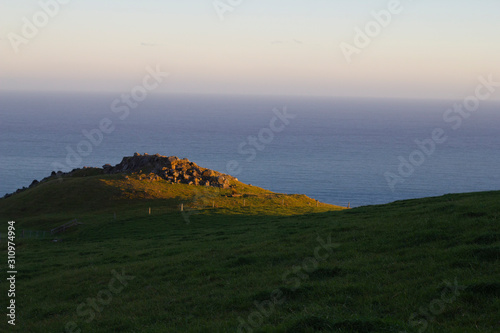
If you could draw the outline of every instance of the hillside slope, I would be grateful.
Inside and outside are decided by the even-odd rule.
[[[88,168],[76,169],[67,173],[54,173],[39,182],[35,180],[31,186],[17,191],[0,199],[0,216],[12,216],[18,219],[20,226],[39,229],[55,227],[60,224],[69,216],[80,216],[84,222],[89,222],[85,216],[92,220],[94,215],[100,212],[131,216],[135,213],[142,215],[151,208],[153,214],[181,211],[181,204],[185,213],[202,213],[210,210],[226,214],[245,214],[288,215],[341,210],[346,208],[318,202],[304,195],[291,195],[277,193],[242,183],[232,176],[201,167],[186,159],[180,159],[174,156],[143,155],[137,154],[125,158],[117,166],[105,165],[101,168]]]
[[[128,332],[431,332],[498,332],[500,328],[500,225],[500,191],[453,195],[338,211],[285,216],[256,213],[252,215],[230,214],[228,210],[210,210],[188,216],[180,211],[154,211],[150,216],[144,211],[148,205],[139,200],[113,217],[113,207],[97,211],[61,211],[57,216],[62,219],[81,218],[86,223],[68,233],[57,236],[61,241],[55,243],[48,239],[18,239],[18,315],[16,327],[9,330],[20,332]],[[19,224],[35,224],[37,218],[48,224],[53,213],[36,217],[6,214],[5,205],[0,215],[3,221],[17,219]],[[123,282],[118,289],[109,287],[119,276]]]

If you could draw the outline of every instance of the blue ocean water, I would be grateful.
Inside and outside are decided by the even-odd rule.
[[[461,121],[459,128],[453,129],[454,122],[443,120],[443,114],[455,101],[351,99],[304,97],[205,96],[185,95],[151,96],[134,108],[129,107],[130,114],[124,118],[125,111],[113,110],[111,105],[120,94],[83,94],[0,93],[0,196],[49,175],[52,170],[120,163],[122,156],[130,156],[135,152],[185,157],[202,166],[233,174],[244,182],[279,192],[302,193],[327,203],[356,206],[384,203],[402,199],[416,198],[460,192],[500,190],[500,166],[499,104],[484,101],[480,109]],[[113,128],[112,132],[93,136],[94,144],[82,132],[95,133],[103,119],[107,129]],[[439,128],[446,141],[430,145],[429,141],[435,128]],[[388,173],[397,177],[398,182],[391,188],[387,179]],[[401,158],[415,164],[401,168]],[[415,140],[428,143],[420,150]],[[285,107],[289,119],[280,120],[283,116]]]

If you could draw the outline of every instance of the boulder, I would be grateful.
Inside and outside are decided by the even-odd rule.
[[[206,169],[208,170],[203,171],[202,176],[205,177],[211,177],[215,176],[215,172],[212,170]]]

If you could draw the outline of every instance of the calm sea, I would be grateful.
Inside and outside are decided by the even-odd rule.
[[[130,156],[135,152],[185,157],[202,166],[233,174],[243,182],[285,193],[302,193],[328,203],[357,206],[391,202],[396,200],[440,195],[448,193],[490,190],[500,190],[500,133],[500,105],[485,102],[456,128],[458,120],[448,115],[448,122],[443,119],[446,110],[454,105],[454,101],[310,98],[302,97],[238,97],[181,95],[169,96],[151,96],[136,107],[128,107],[113,111],[111,105],[120,94],[77,94],[5,93],[0,94],[0,196],[49,175],[52,170],[120,163],[122,156]],[[430,143],[435,129],[441,129],[438,142]],[[98,134],[96,130],[102,121],[109,133]],[[84,134],[84,130],[94,135],[90,141]],[[288,118],[283,116],[285,107]]]

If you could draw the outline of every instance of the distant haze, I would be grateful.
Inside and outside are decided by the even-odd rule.
[[[224,14],[225,19],[221,20],[211,0],[172,1],[101,0],[67,1],[34,38],[14,52],[9,37],[11,33],[21,34],[24,16],[30,20],[40,9],[39,0],[3,1],[0,10],[0,71],[1,75],[0,90],[48,90],[125,91],[142,80],[146,67],[159,65],[172,75],[162,87],[162,92],[258,94],[290,94],[348,96],[439,98],[461,98],[470,94],[480,75],[494,74],[500,81],[500,46],[498,35],[500,28],[500,4],[498,0],[467,1],[463,0],[420,1],[401,0],[402,11],[348,64],[339,46],[341,42],[353,43],[356,27],[362,28],[372,19],[371,12],[387,9],[389,1],[277,0],[245,0]]]

